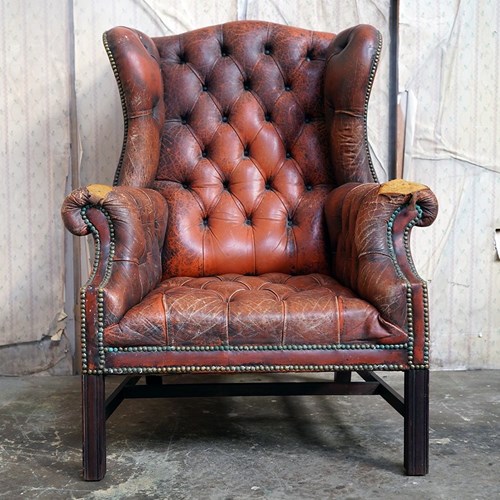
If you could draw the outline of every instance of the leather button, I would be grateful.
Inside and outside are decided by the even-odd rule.
[[[202,89],[204,92],[208,91],[208,89],[207,85],[203,85],[202,88]]]
[[[182,186],[184,189],[189,189],[189,183],[185,182],[184,183],[183,181]]]
[[[294,222],[293,222],[292,218],[289,217],[287,220],[287,226],[290,227],[294,226]]]
[[[272,189],[271,184],[270,182],[266,182],[265,187],[266,190],[270,190]]]
[[[222,116],[222,121],[226,123],[227,121],[228,123],[228,117],[225,115]]]
[[[244,156],[247,157],[249,156],[249,150],[247,149],[245,149],[243,153]]]
[[[270,45],[267,45],[264,47],[264,51],[265,55],[271,55],[271,47]]]
[[[306,116],[304,119],[304,122],[307,124],[311,122],[312,121],[310,117]]]
[[[228,190],[229,186],[229,182],[228,180],[224,180],[222,183],[222,185],[224,189],[224,190]]]
[[[291,91],[291,86],[289,85],[285,85],[285,91]]]
[[[203,226],[208,227],[208,217],[206,217],[202,219],[202,222]]]
[[[205,158],[209,155],[208,154],[206,150],[203,150],[201,154],[203,155],[201,156]]]
[[[228,51],[226,47],[221,47],[221,56],[223,57],[227,57],[228,55]]]
[[[250,90],[250,85],[248,81],[245,81],[243,85],[245,91],[246,89],[246,91]]]
[[[265,116],[265,120],[268,122],[272,121],[271,120],[271,116],[270,114],[266,114]]]
[[[291,158],[292,156],[291,152],[287,151],[285,156],[287,157],[285,158]]]
[[[245,219],[245,225],[250,225],[248,226],[252,225],[252,221],[250,217],[247,217],[246,221]]]
[[[313,187],[311,184],[306,184],[305,187],[307,191],[312,191]]]
[[[181,123],[185,125],[186,123],[187,125],[187,118],[186,116],[182,116],[181,119]]]

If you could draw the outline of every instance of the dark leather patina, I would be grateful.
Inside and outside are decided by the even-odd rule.
[[[75,234],[99,235],[99,256],[87,289],[86,370],[111,373],[122,365],[129,367],[196,366],[283,365],[283,350],[287,351],[287,364],[313,367],[340,363],[343,345],[349,344],[349,356],[341,365],[370,365],[425,366],[428,362],[423,283],[412,265],[408,241],[412,225],[429,225],[437,214],[437,202],[428,187],[413,184],[409,187],[376,184],[366,139],[367,105],[380,47],[380,35],[374,28],[362,24],[336,36],[261,22],[234,22],[179,35],[152,39],[133,29],[118,27],[105,33],[105,40],[122,95],[126,125],[124,146],[114,188],[95,185],[73,191],[65,201],[62,212],[66,226]],[[137,351],[132,359],[126,349],[140,346],[166,348],[155,352],[153,364],[151,350]],[[264,346],[263,351],[232,349],[245,346]],[[228,347],[224,357],[209,348]],[[392,346],[393,350],[379,350],[379,345]],[[101,319],[95,316],[101,300]]]

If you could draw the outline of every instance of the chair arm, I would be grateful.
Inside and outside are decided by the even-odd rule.
[[[120,186],[111,188],[103,185],[92,185],[75,190],[67,196],[62,205],[62,218],[68,230],[79,236],[92,234],[95,242],[95,256],[93,269],[84,290],[102,290],[104,298],[104,326],[118,321],[129,308],[136,304],[158,284],[162,273],[161,253],[165,236],[167,220],[167,204],[162,195],[151,189]]]
[[[410,233],[413,226],[429,226],[437,216],[438,206],[436,198],[430,189],[424,185],[398,180],[394,180],[381,185],[373,183],[350,183],[333,190],[330,194],[325,205],[326,215],[332,250],[332,263],[333,273],[338,280],[378,308],[384,318],[404,328],[408,328],[408,324],[412,322],[412,308],[408,306],[425,285],[416,270],[412,259],[410,245]]]

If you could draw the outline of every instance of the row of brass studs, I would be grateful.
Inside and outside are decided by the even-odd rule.
[[[426,281],[422,281],[423,297],[423,301],[424,305],[423,309],[424,319],[424,353],[423,359],[425,365],[429,366],[430,340],[429,310],[428,289]]]
[[[86,324],[86,287],[82,287],[80,290],[80,317],[81,321],[80,325],[81,341],[82,372],[87,373],[88,364],[87,355],[87,347]]]
[[[185,351],[279,351],[302,350],[392,350],[405,349],[409,346],[405,343],[403,344],[392,344],[388,345],[378,344],[327,344],[297,345],[255,345],[233,346],[225,345],[217,346],[143,346],[121,347],[105,347],[105,352],[152,352]]]
[[[85,311],[86,291],[87,287],[95,277],[97,272],[101,256],[101,245],[99,233],[94,225],[90,221],[87,216],[87,211],[91,206],[87,205],[81,208],[81,215],[83,220],[89,229],[94,239],[94,257],[93,268],[90,277],[85,286],[81,288],[80,295],[81,319],[81,334],[82,368],[82,373],[92,373],[88,368],[87,338],[86,335],[86,318]],[[104,290],[100,287],[97,292],[97,344],[99,359],[99,368],[98,373],[103,373],[105,366],[104,325]],[[112,264],[116,246],[115,239],[115,232],[110,215],[103,207],[94,207],[101,211],[106,218],[109,228],[110,234],[109,257],[106,264],[106,268],[103,279],[100,286],[106,284],[111,274]]]
[[[95,276],[97,272],[100,258],[101,250],[101,246],[99,234],[95,227],[90,221],[87,216],[87,211],[90,207],[90,205],[87,205],[81,208],[80,212],[82,219],[91,233],[94,239],[94,260],[92,265],[92,269],[89,277],[87,281],[87,284],[91,283]]]
[[[414,264],[411,252],[409,241],[410,232],[413,228],[423,216],[423,209],[418,205],[416,205],[417,216],[408,223],[405,229],[403,237],[406,255],[411,269],[415,276],[420,280],[423,292],[424,338],[424,350],[423,355],[424,367],[429,368],[429,346],[430,342],[429,331],[429,313],[428,292],[427,283],[419,276]],[[409,362],[412,363],[413,355],[411,359],[409,355]]]
[[[87,374],[144,374],[153,373],[157,374],[170,373],[188,373],[211,372],[275,372],[321,372],[344,371],[362,371],[366,370],[387,371],[399,371],[408,369],[408,366],[401,364],[381,364],[329,365],[264,365],[248,365],[226,366],[214,365],[192,366],[152,367],[133,367],[107,368],[103,370],[89,370]],[[424,368],[424,366],[419,366],[419,368]]]
[[[412,229],[418,222],[422,218],[423,214],[422,208],[418,205],[416,205],[416,210],[418,214],[413,220],[409,222],[405,229],[403,237],[406,255],[411,269],[415,276],[421,279],[417,271],[412,257],[411,250],[409,243],[410,233]]]
[[[397,260],[393,243],[393,228],[395,220],[405,206],[401,206],[396,209],[391,216],[387,224],[387,241],[389,253],[393,262],[398,277],[404,282],[406,289],[407,322],[408,344],[408,361],[411,366],[413,363],[414,336],[413,323],[413,310],[412,297],[413,299],[411,284],[402,271]]]
[[[428,292],[427,283],[419,277],[412,259],[409,238],[410,232],[422,217],[423,211],[420,206],[416,205],[417,216],[408,223],[403,234],[403,238],[406,254],[410,267],[414,273],[421,281],[421,285],[423,289],[423,298],[424,306],[423,310],[424,318],[424,348],[423,365],[413,365],[413,359],[414,337],[413,332],[412,292],[410,284],[402,272],[397,262],[392,242],[392,230],[395,219],[400,212],[405,207],[399,207],[393,214],[389,220],[388,225],[388,244],[392,259],[395,265],[398,276],[406,281],[407,291],[408,323],[408,332],[409,336],[408,347],[408,362],[412,368],[420,368],[429,369],[429,346],[430,342],[429,329],[429,313]]]
[[[128,135],[128,115],[125,94],[120,77],[116,62],[108,43],[106,32],[103,35],[103,43],[111,65],[118,87],[124,121],[124,131],[121,154],[120,155],[113,182],[113,186],[117,186],[123,163],[125,154]]]
[[[367,124],[368,106],[369,100],[373,83],[381,52],[382,48],[382,38],[380,33],[378,31],[377,38],[377,47],[376,52],[372,60],[369,76],[367,88],[365,95],[363,118],[364,140],[368,162],[372,177],[375,183],[379,181],[371,158],[368,141],[368,122]]]

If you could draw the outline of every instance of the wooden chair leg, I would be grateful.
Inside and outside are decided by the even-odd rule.
[[[87,481],[99,481],[104,477],[106,470],[105,413],[105,384],[103,375],[82,375],[82,420],[83,442],[82,446],[83,450],[83,478]]]
[[[410,370],[405,373],[405,398],[404,433],[404,465],[407,475],[412,476],[420,476],[428,473],[429,465],[429,370]]]

